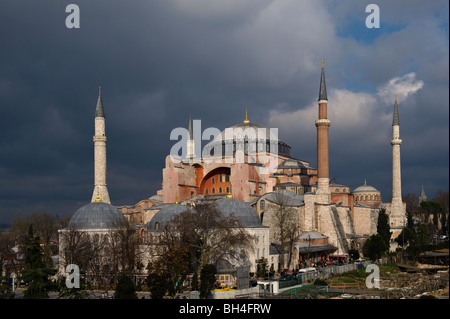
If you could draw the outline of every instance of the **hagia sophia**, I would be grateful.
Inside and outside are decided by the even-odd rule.
[[[291,147],[268,128],[251,122],[246,110],[244,120],[218,134],[208,146],[207,157],[198,155],[192,131],[193,122],[189,118],[187,149],[184,157],[174,161],[173,154],[167,155],[162,173],[162,184],[157,193],[130,205],[112,206],[107,187],[105,115],[100,91],[95,114],[94,157],[94,188],[91,202],[81,207],[73,214],[68,227],[95,233],[104,233],[118,221],[126,221],[137,228],[142,237],[158,231],[159,227],[181,212],[191,209],[199,202],[215,203],[224,216],[232,214],[238,218],[241,226],[256,238],[255,245],[247,254],[245,261],[227,261],[235,268],[245,264],[255,271],[256,260],[262,257],[267,258],[269,267],[279,269],[281,263],[290,269],[300,268],[311,260],[347,256],[350,249],[361,249],[363,243],[367,237],[377,232],[378,213],[384,208],[388,214],[393,237],[398,236],[406,221],[406,206],[401,197],[400,132],[398,105],[395,97],[393,116],[392,158],[392,202],[382,203],[380,191],[366,182],[352,191],[349,186],[339,184],[338,180],[329,176],[329,129],[331,122],[327,115],[328,101],[326,87],[324,65],[322,60],[318,104],[318,117],[314,124],[317,129],[317,163],[312,164],[306,160],[291,157]],[[294,218],[298,231],[296,239],[292,246],[292,258],[288,258],[280,253],[276,222],[277,214],[282,209],[289,210]],[[60,254],[60,264],[65,262]],[[236,134],[227,134],[230,129]],[[153,258],[150,252],[148,258]]]

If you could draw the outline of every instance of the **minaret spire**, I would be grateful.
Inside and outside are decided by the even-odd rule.
[[[323,100],[327,100],[327,95],[325,79],[324,66],[324,59],[322,59],[321,79],[320,82],[319,99],[319,101]]]
[[[192,124],[191,115],[189,115],[189,123],[188,130],[189,136],[189,140],[192,140],[193,138],[193,133]]]
[[[105,118],[105,114],[104,112],[102,100],[101,93],[101,86],[99,86],[99,92],[97,104],[96,108],[95,117],[100,117]]]
[[[427,201],[427,197],[424,190],[424,186],[422,185],[421,195],[419,197],[419,206],[421,202],[426,201]]]
[[[101,87],[99,87],[99,94],[96,108],[95,117],[95,134],[93,138],[94,144],[94,189],[92,197],[91,202],[96,202],[99,198],[103,202],[110,204],[110,199],[106,181],[106,166],[106,143],[107,139],[105,133],[105,114],[104,112],[101,94]]]
[[[195,146],[193,132],[192,122],[191,115],[189,117],[188,133],[187,148],[187,153],[186,157],[188,158],[192,158],[195,157]]]
[[[397,94],[395,94],[394,112],[393,117],[393,125],[392,123],[393,127],[395,125],[400,125],[399,122],[398,106],[397,101]]]

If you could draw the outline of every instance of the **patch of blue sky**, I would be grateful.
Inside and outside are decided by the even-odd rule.
[[[381,15],[380,22],[380,28],[367,28],[365,19],[356,19],[348,22],[342,25],[343,26],[337,25],[336,28],[337,36],[344,38],[351,38],[361,44],[365,45],[369,45],[373,44],[376,39],[383,35],[387,35],[401,30],[407,26],[407,23],[401,24],[389,24],[384,22]]]

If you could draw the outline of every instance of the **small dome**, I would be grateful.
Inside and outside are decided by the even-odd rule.
[[[157,230],[157,226],[158,224],[160,228],[161,227],[171,221],[173,217],[174,217],[182,213],[187,211],[192,212],[192,208],[179,204],[169,204],[160,209],[147,224],[147,230],[149,231],[153,231]]]
[[[356,188],[353,192],[353,193],[364,192],[379,192],[378,190],[373,187],[369,185],[365,185],[367,184],[360,186]]]
[[[258,228],[263,227],[260,220],[259,216],[255,210],[248,204],[240,200],[231,198],[228,198],[217,201],[216,204],[219,210],[223,215],[223,217],[227,217],[233,214],[235,218],[239,220],[242,227],[247,228]]]
[[[115,207],[109,204],[102,202],[93,202],[83,206],[76,211],[71,218],[67,228],[82,229],[109,229],[117,227],[123,223],[127,223],[127,221],[122,213]]]

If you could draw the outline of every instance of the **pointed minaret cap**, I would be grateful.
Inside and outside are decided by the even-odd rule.
[[[321,100],[327,100],[327,96],[325,80],[324,67],[324,59],[322,59],[321,79],[320,82],[319,98],[319,102]]]
[[[394,126],[395,125],[399,125],[399,118],[398,109],[397,98],[397,94],[395,94],[395,101],[394,108],[393,121],[392,125]]]
[[[193,132],[192,125],[191,114],[189,117],[189,124],[188,128],[189,140],[192,140],[193,138]]]
[[[100,117],[105,118],[105,114],[104,112],[102,100],[101,95],[101,87],[99,87],[99,94],[96,108],[95,117]]]

